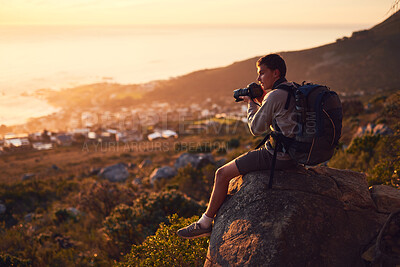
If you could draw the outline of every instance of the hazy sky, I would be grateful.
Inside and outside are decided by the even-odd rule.
[[[384,20],[394,0],[247,0],[0,0],[0,25],[33,25],[37,24],[52,25],[112,25],[185,24],[218,24],[225,25],[229,24],[250,25],[347,25],[355,24],[366,25],[373,25]]]

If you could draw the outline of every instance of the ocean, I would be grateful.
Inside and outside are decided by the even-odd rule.
[[[344,36],[350,36],[353,31],[367,29],[368,25],[353,25],[349,26],[290,27],[254,26],[94,26],[0,26],[0,125],[4,124],[8,126],[25,122],[31,117],[39,117],[59,110],[47,104],[44,100],[33,96],[34,92],[39,89],[51,89],[58,90],[95,82],[142,83],[179,76],[196,70],[226,66],[234,62],[274,52],[300,50],[330,43]]]

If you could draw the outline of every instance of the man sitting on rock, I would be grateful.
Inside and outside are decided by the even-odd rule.
[[[286,137],[293,137],[296,122],[292,119],[295,107],[295,102],[293,98],[287,105],[288,93],[286,90],[281,90],[275,89],[284,82],[289,86],[293,85],[285,80],[286,70],[286,65],[284,60],[277,54],[270,54],[260,58],[257,62],[258,80],[264,92],[262,96],[256,99],[261,105],[257,104],[249,96],[240,96],[248,105],[247,115],[249,128],[253,135],[259,135],[273,131],[278,130]],[[215,174],[215,180],[213,189],[207,210],[198,221],[184,228],[178,230],[177,234],[184,238],[190,239],[210,235],[212,230],[212,225],[213,219],[226,197],[230,180],[240,175],[244,175],[250,172],[271,169],[271,165],[274,151],[271,141],[267,141],[264,147],[251,151],[240,156],[218,169]],[[287,169],[294,168],[296,164],[289,155],[281,151],[278,151],[275,169]]]

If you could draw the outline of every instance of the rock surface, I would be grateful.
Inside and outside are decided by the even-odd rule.
[[[210,154],[205,154],[201,153],[199,154],[183,153],[176,161],[174,166],[177,169],[187,166],[189,164],[191,164],[194,168],[198,168],[199,169],[209,164],[214,164],[215,162],[213,156]]]
[[[400,211],[400,190],[394,188],[389,186],[383,185],[375,185],[370,188],[371,195],[376,205],[379,212],[393,213],[394,212]]]
[[[169,166],[163,166],[165,167],[158,168],[153,171],[150,176],[150,180],[151,184],[153,184],[157,181],[161,179],[168,179],[174,177],[177,173],[177,171],[173,168]]]
[[[91,176],[98,175],[98,174],[101,170],[101,168],[90,167],[92,168],[89,169],[88,176]]]
[[[0,215],[1,215],[5,213],[7,209],[5,205],[0,203]]]
[[[388,135],[393,134],[393,131],[386,125],[382,124],[378,124],[376,125],[372,123],[368,123],[368,125],[366,126],[360,126],[354,136],[355,137],[362,137],[362,136],[367,134],[376,135]]]
[[[99,177],[109,180],[111,182],[122,182],[126,180],[129,176],[129,173],[124,163],[117,163],[119,164],[112,165],[102,169],[100,171],[98,174]]]
[[[70,207],[65,210],[71,215],[71,216],[75,218],[81,216],[82,214],[78,209],[73,207]]]
[[[378,234],[388,215],[377,212],[375,204],[370,195],[364,174],[345,170],[339,170],[323,167],[305,169],[301,168],[288,171],[276,171],[272,189],[268,189],[269,172],[255,172],[232,180],[229,190],[229,195],[217,214],[212,234],[205,266],[365,266],[361,256],[363,252]]]
[[[139,167],[140,169],[151,166],[152,165],[152,161],[149,159],[144,159],[139,165]]]
[[[24,181],[27,180],[29,180],[35,177],[36,175],[33,173],[26,173],[28,174],[24,174],[21,179]]]

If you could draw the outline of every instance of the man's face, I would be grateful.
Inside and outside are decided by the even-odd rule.
[[[280,74],[279,75],[279,70],[271,70],[264,64],[261,65],[257,67],[258,76],[257,80],[260,84],[263,89],[266,90],[272,89],[273,85],[279,78]]]

